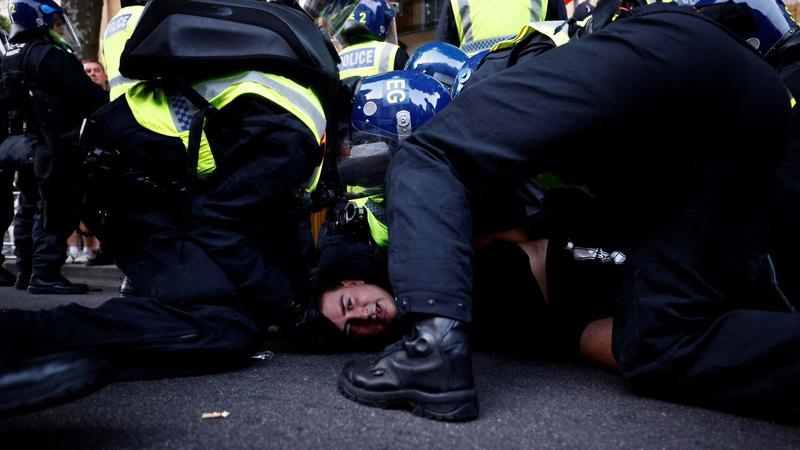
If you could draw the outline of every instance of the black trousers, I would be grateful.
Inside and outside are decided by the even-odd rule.
[[[767,223],[767,196],[779,159],[788,141],[789,111],[785,91],[773,70],[711,21],[670,5],[653,5],[590,35],[525,61],[469,87],[445,109],[401,145],[388,173],[390,245],[389,270],[401,314],[430,314],[471,321],[473,208],[490,191],[512,187],[539,173],[554,172],[575,185],[587,187],[603,214],[584,215],[581,225],[604,237],[597,245],[627,252],[627,269],[614,294],[613,351],[626,378],[639,390],[708,403],[753,407],[800,407],[800,315],[776,311],[760,281]],[[699,119],[694,126],[679,122],[688,115]]]
[[[7,167],[0,168],[0,229],[4,233],[6,229],[10,226],[14,217],[13,179],[14,171],[12,167],[5,166]],[[5,261],[5,256],[0,253],[0,265]]]
[[[98,236],[114,253],[117,264],[135,282],[149,291],[151,296],[111,299],[95,310],[72,304],[47,311],[5,311],[0,314],[0,358],[19,358],[67,350],[87,351],[111,360],[120,371],[118,377],[134,378],[144,373],[164,376],[222,369],[245,361],[262,342],[261,330],[278,319],[303,290],[304,275],[298,266],[302,261],[296,221],[290,213],[298,189],[308,172],[307,158],[317,148],[309,131],[287,112],[251,99],[244,111],[269,113],[270,121],[253,121],[260,133],[244,132],[253,140],[225,146],[225,141],[217,141],[213,121],[206,128],[218,168],[209,180],[200,181],[187,206],[180,197],[136,191],[131,187],[106,186],[121,200],[98,229]],[[158,157],[174,151],[177,159],[186,154],[182,142],[140,147]],[[134,132],[156,140],[163,138],[138,128]],[[227,119],[223,108],[215,120]],[[235,133],[242,129],[225,127]],[[111,124],[124,122],[116,118]]]
[[[67,247],[66,236],[45,231],[41,225],[40,203],[37,183],[31,166],[20,166],[18,170],[17,186],[19,190],[19,200],[18,207],[14,210],[13,188],[12,184],[14,172],[13,168],[2,171],[0,182],[0,195],[3,206],[0,215],[0,229],[6,229],[13,221],[14,227],[14,239],[17,272],[34,273],[38,276],[49,277],[57,276],[64,263]],[[0,262],[6,261],[4,257],[0,254]]]
[[[224,297],[209,299],[190,305],[171,306],[151,298],[126,297],[112,299],[95,309],[72,304],[50,310],[34,311],[10,310],[0,313],[3,341],[0,345],[0,353],[6,361],[67,351],[82,351],[109,360],[120,370],[116,375],[120,378],[137,378],[143,373],[153,376],[167,376],[222,369],[244,362],[261,344],[259,329],[244,313],[234,297]]]
[[[58,276],[66,258],[67,240],[68,234],[47,232],[42,225],[40,187],[34,172],[33,155],[40,146],[32,135],[16,134],[7,138],[0,147],[0,155],[3,159],[2,168],[0,172],[0,195],[3,206],[0,212],[0,225],[5,229],[13,221],[15,229],[14,238],[17,271],[47,278]],[[17,175],[17,187],[20,193],[18,208],[14,211],[12,185],[15,171]],[[73,173],[72,176],[79,177],[79,173]]]

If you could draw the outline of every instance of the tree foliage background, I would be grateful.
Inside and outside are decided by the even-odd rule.
[[[96,59],[98,54],[99,44],[99,37],[103,6],[103,0],[62,0],[62,6],[66,8],[82,45],[81,51],[76,51],[80,59]]]

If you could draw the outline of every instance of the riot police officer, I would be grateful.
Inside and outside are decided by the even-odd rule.
[[[344,368],[338,384],[346,396],[369,405],[410,408],[416,414],[440,420],[470,420],[478,415],[467,330],[471,317],[472,273],[472,206],[496,184],[519,182],[539,173],[552,172],[590,191],[603,216],[585,215],[605,244],[628,254],[625,273],[615,292],[613,350],[623,374],[639,392],[739,408],[796,408],[800,367],[800,315],[771,310],[772,286],[764,282],[765,201],[777,164],[789,139],[790,99],[774,71],[748,45],[715,22],[687,8],[660,4],[643,7],[609,24],[580,39],[519,63],[467,89],[442,113],[402,144],[389,169],[390,275],[401,315],[415,320],[413,333],[374,359],[351,362]],[[689,111],[701,127],[682,123]]]
[[[16,45],[8,52],[3,65],[3,97],[8,108],[21,111],[24,116],[28,134],[34,135],[38,146],[35,151],[35,169],[40,197],[33,225],[33,248],[30,267],[19,267],[17,287],[36,294],[79,294],[87,291],[87,285],[70,283],[60,272],[66,253],[66,239],[77,226],[79,166],[75,145],[82,119],[107,101],[107,93],[86,76],[80,63],[72,53],[70,45],[78,42],[65,11],[52,0],[19,0],[8,2],[9,14],[12,23],[10,42]]]
[[[386,0],[361,0],[350,16],[340,34],[340,38],[346,46],[339,52],[341,61],[339,65],[341,79],[357,76],[363,77],[393,70],[403,69],[408,58],[406,51],[397,45],[396,27],[394,14]]]

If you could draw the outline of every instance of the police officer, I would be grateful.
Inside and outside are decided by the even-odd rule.
[[[277,323],[293,323],[308,294],[308,271],[297,239],[301,195],[321,157],[321,143],[335,104],[339,80],[333,49],[305,13],[299,14],[294,5],[254,0],[218,1],[250,24],[251,38],[220,56],[215,41],[181,40],[201,17],[208,36],[238,35],[229,18],[215,16],[214,11],[187,0],[153,0],[143,13],[122,57],[121,72],[131,78],[146,80],[95,113],[86,124],[82,140],[92,149],[88,162],[91,176],[87,191],[87,223],[114,252],[117,263],[148,296],[115,298],[92,310],[73,305],[46,312],[7,311],[0,315],[0,360],[23,360],[14,368],[16,375],[47,367],[52,388],[40,384],[25,400],[15,393],[14,378],[0,376],[0,408],[18,411],[62,398],[64,384],[83,392],[104,384],[108,370],[116,379],[149,373],[164,376],[222,370],[247,362],[262,341],[262,331]],[[298,54],[286,41],[304,43]],[[265,38],[277,44],[265,54]],[[46,355],[44,359],[30,360],[31,355]],[[172,33],[162,33],[167,22]],[[273,27],[277,19],[286,26]]]
[[[348,363],[338,384],[346,396],[373,406],[410,407],[415,414],[442,420],[469,420],[478,415],[467,330],[471,317],[472,273],[472,205],[497,183],[520,182],[538,173],[553,172],[589,190],[603,216],[593,217],[604,244],[628,254],[627,267],[614,297],[613,353],[624,375],[638,391],[716,405],[776,409],[797,406],[800,365],[800,315],[766,310],[765,301],[773,292],[761,279],[764,269],[765,198],[789,135],[790,99],[774,71],[748,45],[715,22],[687,8],[660,4],[642,7],[580,39],[518,64],[468,88],[441,114],[402,144],[389,169],[390,275],[401,315],[415,320],[414,333],[376,358]],[[701,126],[685,125],[686,113]]]
[[[339,52],[341,60],[339,67],[341,79],[357,76],[363,77],[389,71],[402,69],[405,65],[408,58],[407,52],[397,45],[396,27],[394,14],[386,0],[361,0],[345,24],[340,37],[347,46]]]
[[[110,92],[109,96],[112,101],[129,89],[138,80],[132,80],[125,77],[119,71],[120,60],[125,44],[135,28],[146,2],[141,0],[122,0],[121,8],[108,23],[100,44],[101,59],[104,65],[108,76]]]
[[[0,229],[4,230],[8,228],[12,221],[14,213],[13,178],[16,165],[12,161],[10,157],[7,158],[5,149],[8,145],[6,142],[9,135],[9,125],[7,112],[2,108],[0,108],[0,149],[0,206]],[[0,286],[12,286],[15,282],[15,275],[0,266]],[[8,41],[8,37],[5,31],[0,31],[0,63],[5,55],[9,46]],[[0,253],[0,264],[5,261],[5,256]]]
[[[528,23],[549,20],[567,20],[566,9],[562,1],[518,0],[504,0],[500,2],[488,0],[451,0],[444,2],[437,27],[436,36],[438,40],[458,46],[468,55],[472,56],[482,51],[490,49],[497,43],[514,37],[521,28]]]
[[[77,151],[75,144],[82,119],[107,101],[107,93],[86,76],[79,61],[74,56],[68,41],[77,42],[66,12],[51,0],[21,0],[8,2],[9,14],[12,23],[10,42],[15,45],[9,52],[3,63],[3,79],[4,99],[9,107],[23,112],[28,133],[36,137],[35,169],[41,196],[33,227],[33,254],[30,268],[22,267],[16,287],[24,289],[30,276],[29,292],[37,294],[79,294],[87,291],[87,285],[71,283],[60,274],[66,252],[66,239],[77,227],[77,187],[79,164],[74,157]]]

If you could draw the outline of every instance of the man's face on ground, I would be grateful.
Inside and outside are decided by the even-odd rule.
[[[99,63],[95,62],[87,62],[83,64],[84,72],[91,78],[91,80],[95,83],[101,86],[105,87],[107,80],[107,76],[103,68]]]
[[[338,327],[350,336],[364,337],[377,335],[386,330],[391,323],[398,315],[393,297],[385,290],[376,285],[366,284],[362,281],[343,281],[341,287],[323,294],[320,307],[322,313]]]

